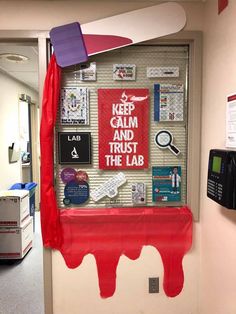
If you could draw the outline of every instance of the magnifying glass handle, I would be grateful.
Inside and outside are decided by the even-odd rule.
[[[176,155],[177,155],[181,152],[180,151],[177,147],[172,144],[169,145],[169,146],[172,152]]]

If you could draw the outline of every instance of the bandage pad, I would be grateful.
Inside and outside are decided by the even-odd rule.
[[[113,198],[114,197],[118,194],[118,188],[126,182],[126,178],[124,174],[121,172],[120,172],[101,185],[91,193],[91,195],[92,199],[96,202],[103,198],[103,197],[108,196],[109,198]]]

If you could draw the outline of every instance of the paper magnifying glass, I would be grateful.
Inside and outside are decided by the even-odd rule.
[[[167,130],[161,130],[155,135],[155,139],[154,139],[156,144],[159,148],[164,149],[168,148],[174,155],[178,156],[180,152],[180,151],[177,147],[172,144],[173,140],[173,136],[171,132]]]

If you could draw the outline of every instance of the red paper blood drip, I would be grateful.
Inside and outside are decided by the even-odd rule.
[[[188,251],[191,246],[192,236],[192,214],[186,206],[181,208],[133,208],[85,210],[63,210],[61,214],[61,221],[64,239],[61,251],[66,263],[69,268],[74,268],[80,265],[85,255],[89,254],[93,254],[96,259],[100,290],[101,296],[105,298],[112,296],[114,294],[116,285],[116,269],[121,255],[125,255],[131,259],[137,259],[140,255],[142,247],[146,245],[152,245],[159,251],[164,265],[164,291],[169,297],[173,297],[179,294],[183,287],[184,278],[182,266],[182,261],[184,254]]]
[[[40,134],[41,148],[41,223],[43,242],[44,246],[60,250],[68,267],[74,268],[80,265],[85,255],[93,254],[96,260],[98,272],[101,297],[109,297],[114,294],[116,283],[116,268],[121,255],[125,255],[131,259],[137,259],[143,246],[152,245],[159,251],[164,265],[164,292],[172,298],[181,292],[184,279],[182,265],[183,256],[191,248],[192,234],[192,216],[190,211],[187,207],[175,208],[162,208],[150,207],[142,208],[100,209],[61,210],[57,208],[54,186],[53,157],[54,137],[54,128],[56,120],[60,86],[60,69],[56,63],[54,55],[50,62],[45,80]]]

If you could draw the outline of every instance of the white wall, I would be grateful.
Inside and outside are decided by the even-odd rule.
[[[165,295],[162,287],[163,279],[163,267],[159,253],[153,247],[149,246],[144,248],[139,259],[132,261],[125,257],[121,257],[117,271],[117,280],[116,291],[113,297],[106,299],[102,299],[99,295],[98,280],[95,261],[92,255],[86,256],[81,266],[72,270],[66,268],[60,253],[56,252],[53,255],[53,305],[55,314],[154,314],[198,314],[198,285],[199,263],[198,264],[199,248],[196,239],[196,234],[198,230],[194,229],[194,242],[192,250],[185,256],[183,265],[185,274],[185,281],[183,290],[181,294],[174,298],[169,298]],[[160,294],[148,294],[148,277],[160,277]]]
[[[1,174],[0,185],[0,189],[7,189],[13,184],[21,181],[21,167],[20,162],[9,164],[8,157],[8,147],[13,143],[11,142],[19,141],[19,117],[18,112],[19,95],[24,93],[32,97],[32,99],[37,100],[38,95],[35,92],[6,75],[0,72],[0,117],[1,121],[0,126],[0,168]]]
[[[206,3],[204,34],[204,53],[203,76],[202,147],[201,210],[200,208],[202,261],[201,272],[201,314],[236,314],[236,266],[236,211],[231,211],[221,207],[206,197],[206,187],[208,163],[208,156],[210,148],[225,148],[225,122],[226,100],[227,95],[236,92],[236,43],[235,39],[236,27],[235,19],[236,13],[236,0],[230,0],[227,8],[218,16],[217,11],[217,0],[211,0]]]
[[[21,1],[0,1],[0,30],[49,30],[53,27],[73,22],[78,21],[82,24],[109,16],[126,12],[132,10],[154,5],[163,1],[152,1],[148,0],[144,1],[136,0],[131,1],[117,0],[97,0],[57,1],[30,1],[25,0]],[[202,30],[202,12],[203,4],[199,3],[181,2],[186,11],[187,15],[191,18],[188,19],[186,30]]]

